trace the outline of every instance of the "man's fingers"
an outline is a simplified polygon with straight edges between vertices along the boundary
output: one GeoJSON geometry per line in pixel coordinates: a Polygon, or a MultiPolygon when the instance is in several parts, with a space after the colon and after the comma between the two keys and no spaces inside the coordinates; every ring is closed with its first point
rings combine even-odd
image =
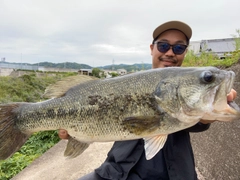
{"type": "Polygon", "coordinates": [[[227,101],[229,101],[229,102],[234,100],[237,96],[237,92],[233,89],[232,88],[230,92],[227,96],[227,101]]]}

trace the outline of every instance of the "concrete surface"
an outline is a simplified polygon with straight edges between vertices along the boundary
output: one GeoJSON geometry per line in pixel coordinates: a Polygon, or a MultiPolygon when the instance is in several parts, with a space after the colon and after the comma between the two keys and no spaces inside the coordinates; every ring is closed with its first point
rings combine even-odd
{"type": "Polygon", "coordinates": [[[203,174],[206,180],[240,180],[240,142],[239,144],[240,136],[240,121],[233,121],[235,122],[224,123],[216,122],[211,125],[210,129],[204,132],[191,134],[192,140],[192,144],[194,151],[196,166],[202,175],[203,174]]]}
{"type": "MultiPolygon", "coordinates": [[[[61,140],[60,142],[50,149],[40,157],[18,174],[10,180],[70,180],[76,180],[81,177],[91,172],[96,168],[99,167],[106,157],[108,152],[112,146],[113,142],[105,143],[95,143],[91,144],[87,150],[81,155],[74,159],[68,159],[63,156],[63,153],[65,149],[67,142],[66,140],[61,140]]],[[[200,173],[197,168],[196,170],[198,174],[199,180],[206,180],[200,173]]]]}
{"type": "Polygon", "coordinates": [[[70,180],[75,180],[81,177],[86,174],[92,172],[96,168],[100,166],[105,159],[108,152],[112,146],[113,142],[107,143],[92,143],[89,147],[84,153],[77,157],[73,159],[69,159],[63,156],[64,151],[68,140],[61,140],[60,142],[46,152],[40,157],[18,174],[11,179],[14,180],[70,180]]]}

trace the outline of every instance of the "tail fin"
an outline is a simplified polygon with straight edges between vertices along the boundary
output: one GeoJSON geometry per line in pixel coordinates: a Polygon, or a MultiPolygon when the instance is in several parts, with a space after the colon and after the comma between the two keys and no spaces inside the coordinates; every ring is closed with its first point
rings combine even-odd
{"type": "Polygon", "coordinates": [[[25,143],[29,136],[29,135],[23,133],[17,128],[15,120],[16,120],[16,115],[14,112],[15,108],[19,107],[21,104],[22,103],[17,103],[15,104],[10,104],[0,105],[0,160],[2,160],[6,159],[16,152],[16,151],[20,149],[21,146],[25,143]]]}

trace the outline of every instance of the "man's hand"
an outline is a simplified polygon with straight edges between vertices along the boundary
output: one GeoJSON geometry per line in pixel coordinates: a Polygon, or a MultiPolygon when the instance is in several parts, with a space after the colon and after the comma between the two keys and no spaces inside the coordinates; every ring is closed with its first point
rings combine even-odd
{"type": "Polygon", "coordinates": [[[69,137],[69,135],[67,131],[63,129],[59,129],[58,132],[58,134],[59,138],[64,139],[68,139],[69,137]]]}
{"type": "MultiPolygon", "coordinates": [[[[237,92],[233,89],[232,88],[230,92],[227,96],[227,101],[230,102],[234,100],[237,96],[237,92]]],[[[203,120],[203,119],[199,121],[203,124],[208,124],[216,121],[207,120],[203,120]]]]}

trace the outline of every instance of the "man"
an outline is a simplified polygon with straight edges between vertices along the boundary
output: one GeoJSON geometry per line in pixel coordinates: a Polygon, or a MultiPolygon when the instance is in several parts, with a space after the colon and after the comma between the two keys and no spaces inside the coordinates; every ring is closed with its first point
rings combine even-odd
{"type": "MultiPolygon", "coordinates": [[[[197,180],[197,175],[195,169],[195,165],[193,153],[191,145],[189,132],[200,132],[208,129],[210,125],[207,121],[201,120],[199,123],[192,127],[169,135],[167,141],[162,150],[158,152],[156,156],[150,160],[146,160],[144,149],[144,143],[142,139],[138,140],[115,142],[112,148],[109,152],[107,158],[103,164],[93,172],[79,179],[82,180],[106,179],[117,180],[139,180],[143,179],[156,180],[197,180]]],[[[162,68],[172,66],[181,66],[187,51],[187,47],[189,44],[190,39],[192,35],[192,30],[187,24],[177,21],[170,21],[158,26],[153,33],[153,41],[150,46],[152,58],[152,68],[162,68]]],[[[64,130],[60,130],[58,135],[62,138],[67,138],[67,132],[64,130]]],[[[230,102],[236,97],[236,93],[233,89],[228,98],[230,102]]]]}

